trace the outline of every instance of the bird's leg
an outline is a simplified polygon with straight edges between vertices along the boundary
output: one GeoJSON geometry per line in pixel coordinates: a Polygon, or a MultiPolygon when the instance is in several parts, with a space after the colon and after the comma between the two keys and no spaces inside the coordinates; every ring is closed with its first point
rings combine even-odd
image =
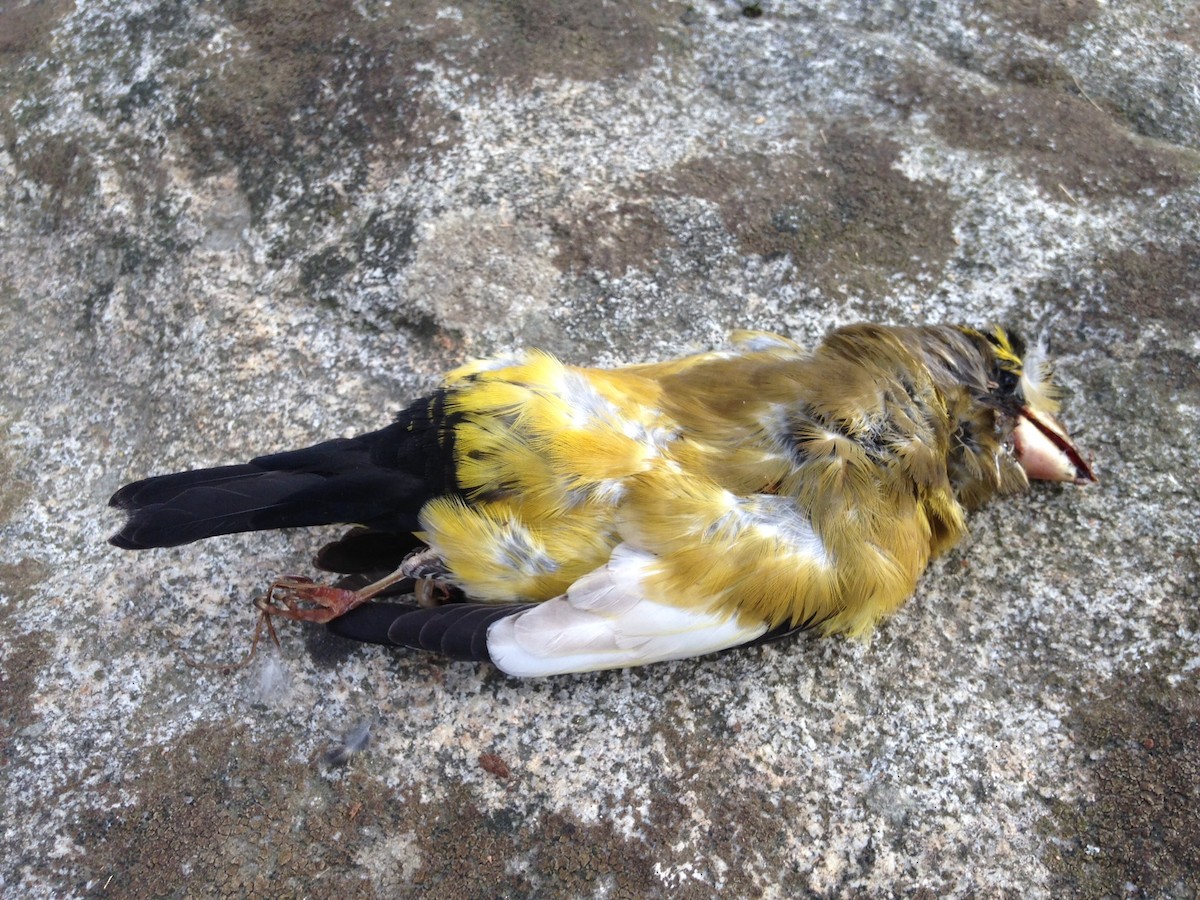
{"type": "Polygon", "coordinates": [[[451,587],[444,564],[436,552],[429,548],[409,554],[395,571],[376,581],[357,590],[353,590],[317,583],[305,576],[286,576],[273,581],[264,597],[257,599],[256,605],[266,618],[277,614],[293,620],[325,624],[368,601],[396,583],[409,579],[416,579],[414,591],[419,606],[428,607],[440,605],[450,597],[451,587]]]}
{"type": "Polygon", "coordinates": [[[427,577],[417,579],[414,588],[414,595],[418,605],[423,608],[433,608],[443,605],[450,597],[450,587],[446,582],[427,577]]]}
{"type": "Polygon", "coordinates": [[[259,599],[255,604],[266,616],[279,615],[294,620],[325,624],[357,607],[397,582],[411,577],[402,567],[381,579],[358,590],[353,590],[315,583],[312,579],[302,576],[286,576],[275,581],[271,584],[265,597],[259,599]]]}
{"type": "Polygon", "coordinates": [[[440,555],[430,547],[410,553],[401,564],[401,571],[415,579],[414,594],[419,606],[423,608],[431,608],[439,606],[448,600],[451,594],[451,585],[447,578],[448,572],[440,555]]]}

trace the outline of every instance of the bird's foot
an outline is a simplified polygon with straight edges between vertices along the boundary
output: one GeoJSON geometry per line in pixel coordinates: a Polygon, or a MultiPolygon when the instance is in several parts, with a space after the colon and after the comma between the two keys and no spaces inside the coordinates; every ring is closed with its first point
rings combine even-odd
{"type": "Polygon", "coordinates": [[[375,592],[355,591],[317,583],[305,576],[286,576],[273,581],[265,596],[256,600],[256,606],[267,617],[279,615],[292,620],[325,624],[353,609],[370,599],[375,592]]]}
{"type": "Polygon", "coordinates": [[[418,605],[423,608],[434,608],[442,605],[450,599],[452,592],[452,587],[448,582],[432,578],[421,578],[416,581],[414,587],[414,596],[418,605]]]}
{"type": "Polygon", "coordinates": [[[414,579],[414,597],[421,608],[433,608],[444,604],[452,597],[453,585],[449,578],[449,572],[442,557],[433,548],[425,548],[408,554],[403,561],[399,570],[401,574],[414,579]]]}

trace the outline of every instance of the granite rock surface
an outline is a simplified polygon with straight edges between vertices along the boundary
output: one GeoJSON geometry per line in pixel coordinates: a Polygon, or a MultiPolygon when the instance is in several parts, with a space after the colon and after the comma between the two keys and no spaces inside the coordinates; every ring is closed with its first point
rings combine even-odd
{"type": "Polygon", "coordinates": [[[1200,549],[1200,11],[1187,0],[711,3],[493,2],[38,0],[0,9],[0,895],[11,896],[426,896],[430,897],[1195,896],[1200,889],[1200,549]],[[459,361],[520,346],[542,346],[573,362],[629,363],[718,346],[735,326],[780,331],[804,342],[856,321],[1004,323],[1047,335],[1069,395],[1063,417],[1095,456],[1101,483],[1084,489],[1043,486],[974,515],[970,539],[931,568],[914,599],[867,643],[813,638],[651,668],[523,682],[489,668],[341,643],[317,628],[283,627],[282,644],[236,672],[190,664],[237,662],[254,631],[253,598],[274,575],[303,570],[330,529],[240,536],[136,555],[109,548],[111,492],[133,477],[224,462],[377,427],[459,361]]]}

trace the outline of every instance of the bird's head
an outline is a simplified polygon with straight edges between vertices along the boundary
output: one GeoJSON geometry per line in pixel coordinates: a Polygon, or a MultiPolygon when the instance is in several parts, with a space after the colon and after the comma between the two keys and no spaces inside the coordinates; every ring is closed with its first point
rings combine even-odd
{"type": "Polygon", "coordinates": [[[1042,341],[1027,349],[1021,340],[998,327],[985,336],[993,351],[993,373],[988,382],[989,392],[988,398],[1000,412],[1011,418],[1013,454],[1029,479],[1069,482],[1083,484],[1097,480],[1091,467],[1055,417],[1059,409],[1060,390],[1053,383],[1050,365],[1042,341]]]}
{"type": "Polygon", "coordinates": [[[972,509],[998,494],[1009,494],[1026,488],[1030,479],[1084,483],[1096,480],[1091,466],[1056,419],[1061,392],[1053,383],[1043,344],[1038,344],[1028,351],[1021,340],[999,328],[987,333],[964,327],[928,326],[911,330],[929,372],[944,401],[951,435],[947,461],[949,478],[957,500],[972,509]]]}

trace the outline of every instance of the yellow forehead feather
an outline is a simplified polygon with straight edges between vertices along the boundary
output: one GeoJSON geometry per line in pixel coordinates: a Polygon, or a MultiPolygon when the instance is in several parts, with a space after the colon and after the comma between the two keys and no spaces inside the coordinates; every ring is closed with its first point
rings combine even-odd
{"type": "Polygon", "coordinates": [[[1002,367],[1017,374],[1022,373],[1023,363],[1021,358],[1016,352],[1006,331],[1001,326],[995,326],[993,330],[995,353],[997,359],[1002,367]]]}

